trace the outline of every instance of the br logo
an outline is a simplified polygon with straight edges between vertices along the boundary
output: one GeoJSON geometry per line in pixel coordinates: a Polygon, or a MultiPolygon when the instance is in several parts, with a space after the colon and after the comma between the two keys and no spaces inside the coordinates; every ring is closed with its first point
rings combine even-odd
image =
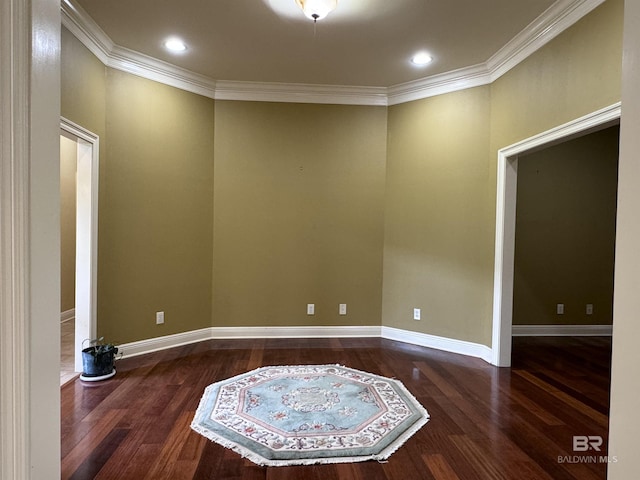
{"type": "Polygon", "coordinates": [[[597,451],[601,451],[603,440],[601,436],[573,436],[573,452],[583,452],[591,450],[597,451]]]}

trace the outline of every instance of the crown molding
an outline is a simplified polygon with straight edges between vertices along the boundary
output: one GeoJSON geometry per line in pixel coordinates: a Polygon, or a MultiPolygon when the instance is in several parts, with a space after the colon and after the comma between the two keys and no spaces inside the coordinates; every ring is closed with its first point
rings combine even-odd
{"type": "Polygon", "coordinates": [[[216,98],[216,81],[205,76],[175,66],[171,64],[123,47],[115,46],[110,55],[109,61],[105,64],[109,67],[177,88],[211,98],[216,98]]]}
{"type": "Polygon", "coordinates": [[[461,90],[491,83],[491,75],[484,63],[444,73],[413,81],[392,86],[387,89],[387,105],[393,105],[418,100],[434,96],[461,90]]]}
{"type": "Polygon", "coordinates": [[[111,54],[115,46],[113,42],[110,38],[80,6],[70,0],[61,0],[61,17],[62,25],[66,28],[88,49],[104,64],[107,65],[111,54]]]}
{"type": "Polygon", "coordinates": [[[558,0],[523,30],[484,63],[428,77],[414,81],[388,87],[388,105],[403,103],[492,83],[574,24],[607,0],[558,0]]]}
{"type": "Polygon", "coordinates": [[[61,0],[62,24],[92,52],[106,66],[214,99],[227,100],[383,106],[403,103],[492,83],[574,24],[607,0],[558,0],[484,63],[387,87],[326,85],[233,81],[216,80],[114,44],[108,36],[79,5],[70,0],[61,0]]]}
{"type": "Polygon", "coordinates": [[[114,44],[110,38],[80,6],[70,0],[61,0],[62,25],[66,28],[106,66],[142,77],[151,80],[211,98],[215,98],[215,81],[207,77],[140,53],[114,44]]]}
{"type": "Polygon", "coordinates": [[[386,106],[388,89],[384,87],[372,87],[325,85],[254,82],[226,81],[218,80],[216,84],[216,91],[215,98],[222,100],[238,100],[279,102],[333,104],[386,106]]]}
{"type": "Polygon", "coordinates": [[[544,46],[607,0],[558,0],[542,14],[491,57],[486,62],[487,69],[491,75],[491,81],[494,81],[506,73],[528,57],[544,46]]]}

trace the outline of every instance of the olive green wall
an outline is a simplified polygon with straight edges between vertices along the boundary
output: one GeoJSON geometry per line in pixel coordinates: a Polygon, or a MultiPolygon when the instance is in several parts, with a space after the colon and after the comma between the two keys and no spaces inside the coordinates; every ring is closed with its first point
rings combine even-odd
{"type": "Polygon", "coordinates": [[[60,256],[61,270],[61,313],[75,308],[75,280],[76,226],[76,159],[77,143],[73,140],[61,135],[60,140],[60,246],[61,252],[60,256]]]}
{"type": "Polygon", "coordinates": [[[384,186],[386,147],[386,108],[379,107],[262,103],[218,101],[216,105],[214,261],[214,326],[269,326],[380,325],[381,312],[384,186]],[[315,316],[306,316],[306,303],[315,303],[315,316]],[[339,303],[347,303],[347,316],[338,316],[339,303]]]}
{"type": "Polygon", "coordinates": [[[99,259],[98,312],[100,334],[124,342],[204,328],[211,325],[211,271],[213,247],[213,154],[214,104],[213,100],[112,69],[107,69],[107,128],[109,141],[103,176],[100,181],[104,196],[101,212],[102,220],[99,240],[102,246],[99,259]],[[154,317],[157,311],[165,311],[165,324],[157,326],[154,317]]]}
{"type": "MultiPolygon", "coordinates": [[[[106,122],[106,67],[66,29],[62,27],[61,32],[61,115],[99,136],[100,176],[104,178],[107,147],[106,122]]],[[[103,192],[99,190],[99,210],[98,219],[100,232],[104,225],[101,216],[104,212],[105,198],[103,192]]],[[[100,252],[103,245],[98,241],[99,258],[105,258],[100,252]]],[[[98,268],[98,277],[103,273],[98,268]]],[[[63,304],[62,311],[67,310],[63,304]]],[[[63,266],[61,273],[65,275],[63,266]]]]}
{"type": "Polygon", "coordinates": [[[215,101],[104,67],[66,31],[63,38],[63,114],[101,136],[98,308],[99,332],[123,343],[210,326],[335,325],[383,325],[485,344],[491,344],[497,150],[620,100],[622,0],[610,0],[489,86],[479,87],[387,108],[377,107],[215,101]],[[166,325],[154,326],[154,311],[166,311],[166,325]],[[412,308],[423,308],[423,319],[418,322],[411,319],[412,308]],[[349,304],[347,317],[337,316],[338,302],[349,304]],[[316,316],[306,316],[305,304],[316,303],[316,316]]]}
{"type": "Polygon", "coordinates": [[[211,326],[211,312],[213,200],[213,156],[214,104],[213,100],[105,67],[64,28],[62,34],[62,115],[100,136],[98,264],[98,334],[118,342],[129,342],[211,326]],[[165,325],[155,326],[155,311],[165,311],[165,325]]]}
{"type": "MultiPolygon", "coordinates": [[[[551,42],[500,78],[491,85],[492,104],[491,119],[491,159],[495,164],[500,149],[620,101],[621,89],[623,0],[608,0],[601,5],[551,42]]],[[[585,319],[575,323],[590,323],[585,319]]],[[[488,333],[491,325],[489,321],[487,325],[488,333]]],[[[563,303],[559,299],[554,303],[563,303]]],[[[575,269],[582,268],[578,264],[575,269]]]]}
{"type": "Polygon", "coordinates": [[[491,316],[493,258],[492,254],[494,234],[491,216],[493,207],[490,182],[489,141],[490,87],[480,87],[395,106],[389,109],[389,128],[385,222],[383,313],[383,325],[441,336],[478,342],[487,341],[483,333],[483,321],[491,316]],[[413,308],[422,308],[421,321],[413,321],[413,308]]]}
{"type": "Polygon", "coordinates": [[[215,101],[104,67],[65,30],[64,116],[101,135],[99,223],[98,333],[123,343],[212,326],[291,325],[380,325],[381,314],[383,214],[386,143],[386,107],[334,106],[215,101]],[[165,311],[165,325],[155,326],[155,311],[165,311]],[[306,303],[316,303],[316,315],[306,316],[306,303]],[[348,303],[347,316],[338,316],[338,303],[348,303]],[[81,79],[92,80],[88,88],[81,79]],[[215,244],[213,243],[215,203],[215,244]]]}
{"type": "MultiPolygon", "coordinates": [[[[496,163],[498,150],[620,101],[621,96],[623,0],[608,0],[601,5],[551,42],[500,78],[491,85],[492,104],[491,119],[491,160],[496,163]]],[[[487,334],[490,327],[490,322],[487,326],[487,334]]]]}
{"type": "Polygon", "coordinates": [[[61,36],[61,115],[89,130],[100,137],[100,157],[104,158],[106,154],[106,67],[66,29],[62,27],[61,36]]]}
{"type": "Polygon", "coordinates": [[[492,105],[491,126],[491,150],[493,158],[497,158],[497,150],[620,101],[621,84],[623,0],[608,0],[548,44],[491,84],[492,105]]]}
{"type": "Polygon", "coordinates": [[[518,158],[513,320],[513,325],[560,324],[611,324],[613,313],[613,286],[619,126],[615,126],[518,158]],[[564,315],[558,315],[555,308],[559,302],[565,305],[564,315]],[[586,304],[593,304],[593,315],[586,315],[586,304]]]}
{"type": "Polygon", "coordinates": [[[623,0],[609,0],[489,86],[439,96],[389,108],[389,140],[383,298],[383,325],[490,345],[492,332],[493,272],[498,150],[619,101],[620,91],[623,0]],[[423,309],[421,321],[411,320],[414,307],[423,309]]]}

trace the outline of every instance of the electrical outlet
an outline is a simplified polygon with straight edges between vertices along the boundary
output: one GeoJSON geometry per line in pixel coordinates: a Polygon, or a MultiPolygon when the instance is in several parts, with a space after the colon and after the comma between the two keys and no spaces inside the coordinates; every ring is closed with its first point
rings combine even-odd
{"type": "Polygon", "coordinates": [[[315,313],[315,304],[307,304],[307,315],[314,315],[315,313]]]}
{"type": "Polygon", "coordinates": [[[339,304],[339,315],[346,315],[347,313],[347,305],[345,304],[339,304]]]}
{"type": "Polygon", "coordinates": [[[556,311],[558,315],[563,315],[564,313],[564,304],[560,303],[556,305],[558,306],[557,307],[556,311]]]}
{"type": "Polygon", "coordinates": [[[413,319],[416,320],[421,320],[421,309],[419,308],[414,308],[413,311],[413,319]]]}
{"type": "Polygon", "coordinates": [[[593,313],[593,304],[587,304],[586,307],[586,314],[588,315],[592,315],[593,313]]]}
{"type": "Polygon", "coordinates": [[[157,325],[164,324],[164,311],[160,311],[162,312],[156,312],[156,323],[157,325]]]}

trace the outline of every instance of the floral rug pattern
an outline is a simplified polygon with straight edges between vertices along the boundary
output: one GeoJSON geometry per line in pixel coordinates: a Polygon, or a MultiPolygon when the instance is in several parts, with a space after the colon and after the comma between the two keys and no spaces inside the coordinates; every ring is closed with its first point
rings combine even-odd
{"type": "Polygon", "coordinates": [[[265,367],[207,386],[191,426],[195,431],[261,465],[279,466],[322,463],[331,463],[386,459],[429,420],[428,413],[399,381],[337,365],[265,367]]]}

